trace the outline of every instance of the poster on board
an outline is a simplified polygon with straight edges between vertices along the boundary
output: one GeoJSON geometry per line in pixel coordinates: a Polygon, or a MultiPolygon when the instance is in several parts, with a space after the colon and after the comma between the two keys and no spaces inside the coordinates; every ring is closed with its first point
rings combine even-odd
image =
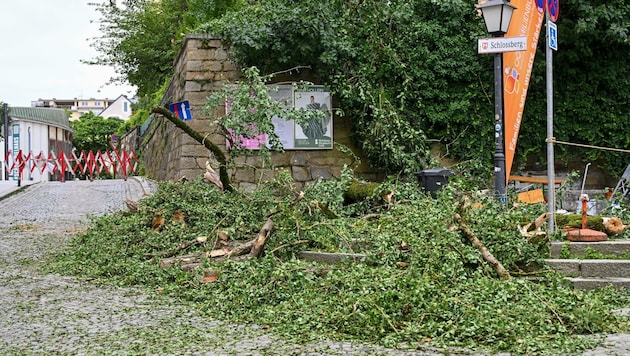
{"type": "MultiPolygon", "coordinates": [[[[296,124],[295,121],[276,116],[272,116],[272,123],[274,127],[274,131],[278,137],[284,150],[307,149],[333,149],[332,134],[333,123],[331,106],[332,107],[330,91],[327,87],[315,85],[307,86],[290,85],[268,85],[268,92],[271,99],[280,102],[283,107],[288,108],[311,110],[320,110],[324,114],[317,118],[309,120],[301,125],[296,124]]],[[[269,147],[268,137],[263,134],[256,134],[255,126],[251,126],[248,131],[252,133],[251,138],[243,137],[233,137],[234,142],[240,142],[240,147],[252,150],[260,149],[261,144],[269,147]]],[[[226,113],[228,113],[231,107],[229,100],[226,104],[226,113]]],[[[226,147],[230,147],[229,140],[226,147]]]]}
{"type": "MultiPolygon", "coordinates": [[[[287,120],[276,115],[272,116],[272,123],[274,127],[274,131],[278,137],[284,150],[290,150],[295,148],[294,142],[295,138],[295,124],[293,120],[287,120]]],[[[293,105],[293,85],[269,85],[269,92],[270,98],[279,102],[285,108],[291,108],[293,105]]]]}
{"type": "Polygon", "coordinates": [[[295,149],[333,149],[332,114],[331,106],[332,107],[330,91],[327,87],[316,85],[301,87],[296,87],[294,91],[294,109],[319,110],[325,114],[319,117],[311,119],[299,125],[294,125],[295,129],[295,149]]]}

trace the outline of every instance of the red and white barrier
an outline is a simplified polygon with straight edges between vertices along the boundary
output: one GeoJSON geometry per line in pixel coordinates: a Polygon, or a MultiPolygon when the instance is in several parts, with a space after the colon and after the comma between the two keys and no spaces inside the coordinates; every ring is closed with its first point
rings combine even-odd
{"type": "Polygon", "coordinates": [[[5,170],[10,173],[16,170],[19,177],[22,177],[25,170],[32,173],[37,169],[43,174],[46,172],[52,174],[59,173],[62,181],[68,171],[75,175],[79,173],[88,177],[93,180],[94,176],[102,173],[120,175],[125,179],[136,171],[138,164],[138,160],[135,151],[120,151],[115,150],[102,152],[82,151],[78,157],[74,152],[70,155],[66,155],[63,151],[56,155],[52,151],[45,155],[43,151],[35,155],[31,152],[25,155],[20,149],[15,155],[9,150],[4,158],[5,166],[5,170]]]}

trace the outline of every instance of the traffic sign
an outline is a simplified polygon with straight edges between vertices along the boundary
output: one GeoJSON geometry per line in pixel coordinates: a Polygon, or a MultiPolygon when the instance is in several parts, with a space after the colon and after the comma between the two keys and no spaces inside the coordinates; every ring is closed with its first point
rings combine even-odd
{"type": "Polygon", "coordinates": [[[559,0],[547,0],[547,5],[546,5],[548,10],[549,18],[551,21],[556,22],[558,18],[559,10],[559,0]]]}
{"type": "Polygon", "coordinates": [[[192,118],[192,114],[191,114],[189,101],[182,101],[184,102],[179,102],[173,103],[169,105],[169,110],[174,113],[177,117],[185,121],[191,120],[192,118]]]}
{"type": "Polygon", "coordinates": [[[557,35],[557,26],[554,22],[550,21],[547,21],[548,36],[548,42],[549,48],[550,48],[556,51],[558,50],[557,35]]]}
{"type": "Polygon", "coordinates": [[[525,51],[527,48],[527,39],[526,35],[521,37],[502,37],[484,38],[478,40],[478,54],[493,53],[498,53],[516,51],[525,51]]]}

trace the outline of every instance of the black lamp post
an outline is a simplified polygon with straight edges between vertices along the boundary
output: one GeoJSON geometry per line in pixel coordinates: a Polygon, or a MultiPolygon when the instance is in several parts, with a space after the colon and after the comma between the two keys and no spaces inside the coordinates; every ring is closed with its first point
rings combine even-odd
{"type": "MultiPolygon", "coordinates": [[[[494,159],[495,189],[495,196],[502,202],[506,202],[506,170],[504,146],[504,111],[503,88],[503,77],[502,73],[503,65],[503,53],[496,53],[494,59],[494,78],[495,100],[495,154],[494,159]]],[[[509,0],[489,0],[476,6],[482,13],[486,26],[488,32],[494,37],[503,37],[508,29],[515,7],[511,5],[509,0]]]]}

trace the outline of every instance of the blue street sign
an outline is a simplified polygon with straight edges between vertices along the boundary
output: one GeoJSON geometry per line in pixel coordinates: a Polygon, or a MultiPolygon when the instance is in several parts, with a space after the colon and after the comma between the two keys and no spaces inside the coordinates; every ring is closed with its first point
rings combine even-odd
{"type": "Polygon", "coordinates": [[[192,114],[191,114],[189,101],[182,101],[184,102],[179,102],[173,103],[169,105],[169,110],[175,114],[175,116],[176,116],[182,120],[187,121],[192,119],[192,114]]]}
{"type": "Polygon", "coordinates": [[[549,48],[550,48],[556,51],[558,50],[557,35],[557,25],[554,23],[550,21],[547,22],[548,34],[548,40],[549,48]]]}

